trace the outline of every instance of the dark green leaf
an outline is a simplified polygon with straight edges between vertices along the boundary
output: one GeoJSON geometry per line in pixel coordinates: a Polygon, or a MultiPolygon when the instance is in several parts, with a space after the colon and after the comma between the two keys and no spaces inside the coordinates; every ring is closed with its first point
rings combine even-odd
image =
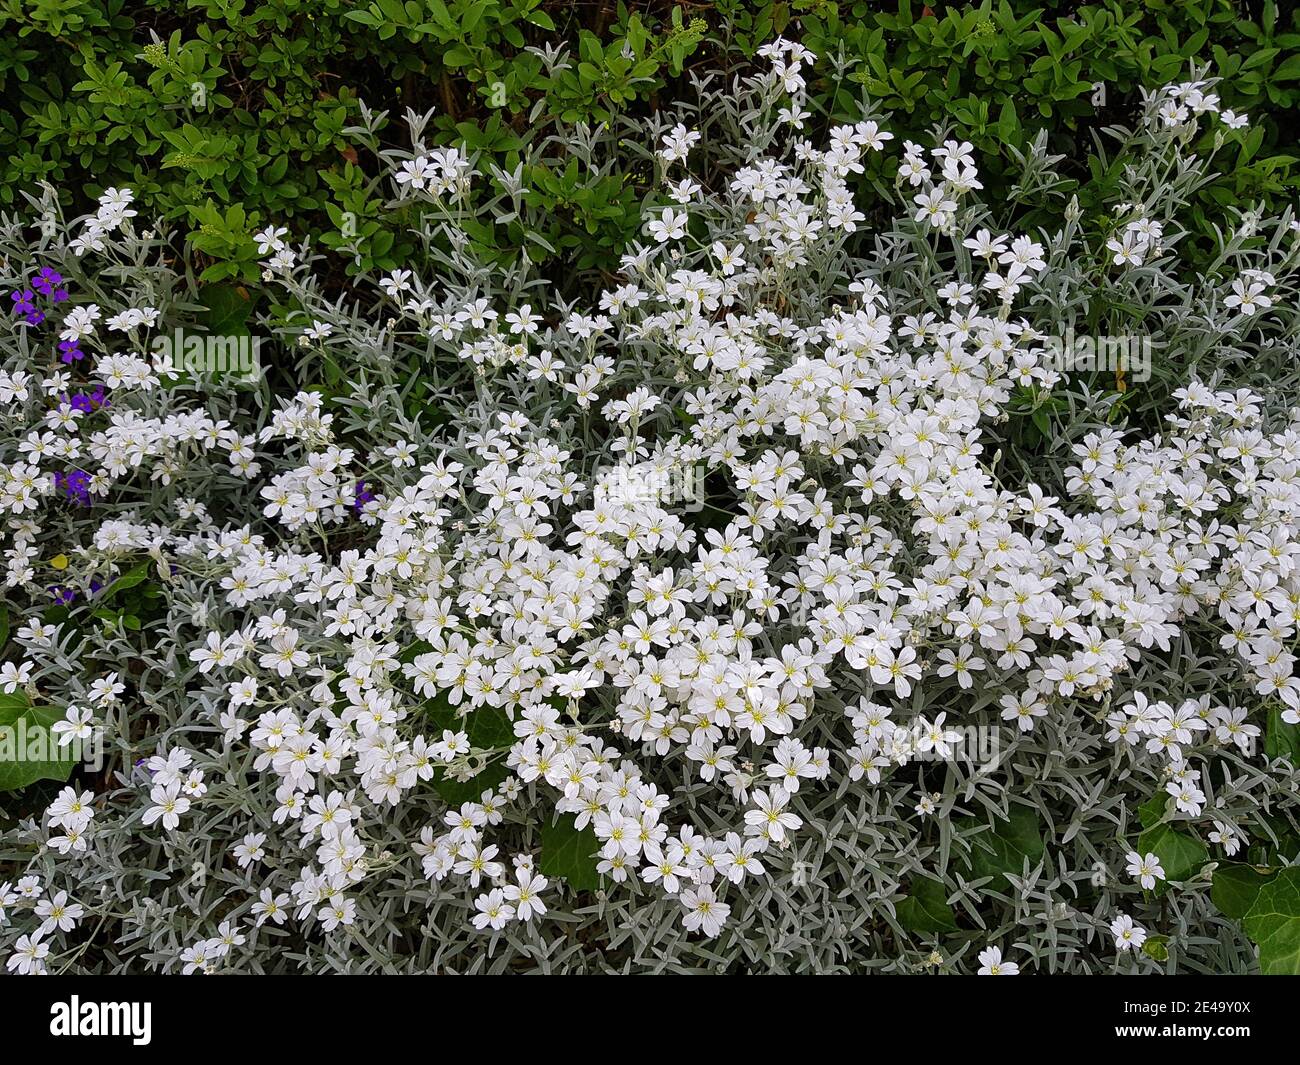
{"type": "Polygon", "coordinates": [[[1141,854],[1154,853],[1159,859],[1165,874],[1165,882],[1157,882],[1155,891],[1158,895],[1167,889],[1167,882],[1182,882],[1192,877],[1208,859],[1208,850],[1199,838],[1176,830],[1166,822],[1144,832],[1139,837],[1136,850],[1141,854]]]}
{"type": "Polygon", "coordinates": [[[50,726],[64,717],[64,711],[55,707],[30,705],[24,695],[0,693],[0,792],[12,791],[42,779],[66,781],[74,768],[73,746],[59,747],[50,726]]]}
{"type": "Polygon", "coordinates": [[[1226,916],[1239,920],[1243,919],[1251,909],[1262,887],[1276,876],[1276,870],[1265,870],[1245,864],[1227,863],[1217,867],[1212,877],[1211,898],[1217,908],[1226,916]]]}
{"type": "Polygon", "coordinates": [[[1169,956],[1168,946],[1169,937],[1162,935],[1152,935],[1147,937],[1142,946],[1143,953],[1154,960],[1161,962],[1167,961],[1169,956]]]}
{"type": "Polygon", "coordinates": [[[1139,819],[1142,827],[1146,829],[1153,828],[1161,822],[1167,810],[1170,797],[1165,791],[1158,791],[1150,798],[1141,804],[1138,808],[1139,819]]]}
{"type": "MultiPolygon", "coordinates": [[[[970,871],[973,878],[991,877],[995,878],[991,886],[999,889],[1008,885],[1007,875],[1020,877],[1027,861],[1030,870],[1042,860],[1045,850],[1039,817],[1031,808],[1016,805],[1010,811],[1008,819],[999,821],[991,832],[984,832],[971,837],[970,871]]],[[[958,828],[974,823],[974,819],[963,819],[958,828]]]]}
{"type": "Polygon", "coordinates": [[[122,592],[134,587],[149,579],[152,564],[150,560],[137,565],[124,573],[116,579],[112,583],[99,597],[100,603],[106,603],[122,592]]]}
{"type": "Polygon", "coordinates": [[[247,335],[248,331],[246,323],[254,305],[248,291],[241,286],[226,284],[204,286],[199,297],[208,310],[206,328],[213,336],[226,336],[247,335]]]}
{"type": "Polygon", "coordinates": [[[1264,750],[1267,757],[1272,758],[1286,757],[1294,764],[1300,765],[1300,725],[1289,724],[1282,720],[1282,708],[1274,706],[1269,711],[1265,736],[1264,750]]]}
{"type": "Polygon", "coordinates": [[[560,815],[557,821],[544,825],[541,831],[540,872],[547,877],[562,878],[575,890],[596,890],[600,884],[596,855],[599,848],[597,837],[590,826],[578,831],[574,815],[560,815]]]}
{"type": "Polygon", "coordinates": [[[468,710],[464,716],[459,712],[466,707],[453,707],[443,693],[425,703],[425,709],[436,731],[435,738],[441,738],[441,730],[465,731],[473,748],[477,751],[497,752],[497,756],[492,758],[469,780],[457,780],[441,768],[436,770],[432,779],[434,788],[445,801],[454,806],[478,800],[484,791],[494,788],[507,777],[509,769],[500,753],[515,743],[512,723],[503,709],[487,706],[468,710]]]}
{"type": "Polygon", "coordinates": [[[941,882],[928,878],[918,878],[911,884],[910,893],[896,904],[895,912],[899,923],[910,931],[922,934],[928,934],[955,931],[957,927],[954,915],[946,900],[946,889],[941,882]]]}
{"type": "Polygon", "coordinates": [[[1266,975],[1300,975],[1300,867],[1291,867],[1280,871],[1274,879],[1262,886],[1250,910],[1243,921],[1243,927],[1249,937],[1258,945],[1261,970],[1266,975]]]}

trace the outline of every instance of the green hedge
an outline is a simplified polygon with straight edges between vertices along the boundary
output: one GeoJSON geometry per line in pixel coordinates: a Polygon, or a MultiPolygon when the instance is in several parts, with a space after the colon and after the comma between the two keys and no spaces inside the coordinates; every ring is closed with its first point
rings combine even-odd
{"type": "MultiPolygon", "coordinates": [[[[398,120],[406,109],[438,108],[432,135],[441,142],[463,140],[512,168],[524,143],[558,122],[606,122],[614,115],[670,105],[692,69],[732,71],[777,33],[799,38],[821,56],[808,107],[816,121],[851,115],[864,92],[883,106],[896,133],[919,140],[937,123],[974,143],[995,191],[1011,157],[1041,128],[1049,129],[1053,148],[1074,159],[1084,205],[1106,199],[1114,175],[1085,165],[1096,129],[1126,117],[1139,89],[1185,78],[1193,61],[1211,65],[1227,106],[1250,111],[1254,125],[1231,171],[1201,196],[1196,217],[1207,230],[1224,204],[1288,198],[1297,181],[1284,127],[1300,91],[1300,32],[1280,19],[1273,3],[1246,5],[1220,0],[1033,6],[1023,0],[949,5],[814,2],[582,3],[554,0],[0,0],[0,202],[12,203],[38,179],[53,183],[70,207],[110,185],[131,185],[144,205],[188,232],[212,275],[255,277],[252,232],[273,218],[303,231],[335,231],[346,212],[358,220],[369,264],[395,257],[396,226],[366,187],[370,160],[359,159],[348,127],[361,119],[361,102],[398,120]],[[529,48],[564,42],[571,62],[557,70],[529,48]]],[[[634,174],[551,171],[538,165],[524,175],[549,245],[580,268],[607,265],[632,230],[640,195],[634,174]]],[[[402,125],[392,120],[383,133],[401,144],[402,125]]]]}

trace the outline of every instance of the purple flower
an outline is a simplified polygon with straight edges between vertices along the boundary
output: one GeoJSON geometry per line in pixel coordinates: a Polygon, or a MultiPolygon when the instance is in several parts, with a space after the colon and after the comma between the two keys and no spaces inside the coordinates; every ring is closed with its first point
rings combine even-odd
{"type": "Polygon", "coordinates": [[[30,325],[39,325],[45,318],[45,313],[37,308],[35,302],[35,293],[30,289],[11,292],[11,299],[14,304],[14,313],[26,319],[30,325]]]}
{"type": "Polygon", "coordinates": [[[33,277],[31,284],[38,291],[47,296],[55,296],[54,288],[64,280],[59,273],[48,267],[42,267],[33,277]]]}
{"type": "Polygon", "coordinates": [[[60,353],[60,360],[69,365],[75,361],[79,361],[85,358],[85,353],[79,349],[78,341],[61,341],[58,346],[60,353]]]}
{"type": "Polygon", "coordinates": [[[91,393],[79,392],[73,395],[64,394],[62,400],[68,403],[75,409],[88,414],[98,409],[108,407],[110,403],[107,398],[104,386],[100,384],[91,393]]]}
{"type": "Polygon", "coordinates": [[[354,491],[354,497],[353,507],[359,514],[366,504],[374,500],[375,496],[369,491],[366,481],[362,480],[357,482],[354,491]]]}
{"type": "Polygon", "coordinates": [[[46,318],[45,312],[36,306],[36,292],[56,303],[60,303],[68,298],[67,288],[56,287],[64,280],[61,274],[49,267],[42,267],[31,278],[31,288],[25,288],[11,293],[11,299],[14,304],[14,313],[22,317],[31,325],[40,325],[46,318]]]}
{"type": "Polygon", "coordinates": [[[76,503],[83,506],[93,505],[89,489],[90,477],[85,471],[74,469],[67,473],[54,473],[54,480],[57,489],[61,489],[76,503]]]}
{"type": "Polygon", "coordinates": [[[61,605],[68,605],[76,599],[77,595],[75,591],[59,585],[49,587],[49,589],[55,600],[61,605]]]}

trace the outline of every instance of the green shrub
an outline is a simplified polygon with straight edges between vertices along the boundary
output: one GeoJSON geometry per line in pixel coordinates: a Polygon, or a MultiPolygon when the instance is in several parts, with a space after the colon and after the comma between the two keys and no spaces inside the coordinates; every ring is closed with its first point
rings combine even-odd
{"type": "MultiPolygon", "coordinates": [[[[4,157],[0,202],[11,203],[40,180],[54,184],[67,205],[81,206],[109,185],[130,185],[149,209],[187,226],[204,265],[221,264],[209,276],[256,277],[252,233],[269,217],[336,225],[348,213],[359,219],[368,257],[379,263],[392,262],[393,236],[365,226],[374,209],[363,197],[348,128],[364,115],[364,104],[397,111],[438,107],[434,136],[494,153],[506,165],[528,131],[558,121],[604,122],[619,109],[659,88],[698,46],[704,27],[669,5],[644,19],[621,8],[609,25],[581,26],[570,5],[556,0],[433,0],[360,4],[334,0],[189,0],[154,0],[128,5],[121,0],[3,0],[0,4],[0,153],[4,157]],[[530,48],[557,38],[575,43],[575,62],[550,66],[530,48]]],[[[606,226],[622,235],[631,204],[619,196],[618,180],[587,187],[561,177],[550,182],[557,236],[570,227],[594,241],[606,226]]]]}
{"type": "MultiPolygon", "coordinates": [[[[717,0],[684,10],[670,3],[579,7],[560,0],[202,0],[0,0],[0,202],[11,203],[37,180],[54,183],[67,206],[83,207],[106,186],[130,184],[148,210],[187,227],[208,277],[256,277],[253,233],[272,216],[306,232],[332,231],[327,245],[354,249],[353,270],[402,262],[404,219],[387,217],[369,185],[381,168],[357,158],[354,128],[387,126],[366,116],[362,105],[393,115],[438,109],[427,133],[433,143],[462,143],[510,173],[520,165],[520,147],[580,121],[599,127],[621,113],[650,114],[685,96],[693,66],[729,75],[777,33],[794,32],[821,56],[805,104],[818,127],[854,115],[864,95],[889,115],[894,133],[920,139],[938,124],[976,145],[993,193],[1006,192],[1021,153],[1046,129],[1049,149],[1065,155],[1085,207],[1111,201],[1121,176],[1112,168],[1088,162],[1096,129],[1131,119],[1140,91],[1185,76],[1192,62],[1211,65],[1226,107],[1250,111],[1254,125],[1217,181],[1199,192],[1190,214],[1197,248],[1207,254],[1217,212],[1230,203],[1281,206],[1297,182],[1284,124],[1300,90],[1300,33],[1268,1],[1255,19],[1230,0],[1157,0],[1138,6],[1113,0],[1063,10],[1019,1],[927,5],[904,0],[891,12],[867,2],[717,0]]],[[[533,214],[531,246],[580,269],[611,266],[632,230],[652,170],[592,172],[567,164],[526,166],[521,176],[533,214]]],[[[522,226],[483,236],[484,245],[523,246],[522,226]]]]}

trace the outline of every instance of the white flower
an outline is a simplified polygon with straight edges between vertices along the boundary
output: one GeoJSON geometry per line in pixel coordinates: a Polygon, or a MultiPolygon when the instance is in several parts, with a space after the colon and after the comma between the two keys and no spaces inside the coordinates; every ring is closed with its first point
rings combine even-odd
{"type": "Polygon", "coordinates": [[[64,719],[51,725],[51,732],[58,737],[59,747],[67,746],[75,741],[88,739],[93,733],[93,712],[89,709],[83,709],[70,705],[66,710],[64,719]]]}
{"type": "Polygon", "coordinates": [[[1130,851],[1126,857],[1128,874],[1137,880],[1144,889],[1150,890],[1154,888],[1157,881],[1166,879],[1162,865],[1156,855],[1149,853],[1143,855],[1130,851]]]}
{"type": "Polygon", "coordinates": [[[683,211],[675,211],[671,208],[665,208],[658,219],[652,219],[647,225],[647,229],[651,237],[657,242],[661,244],[682,239],[686,235],[687,214],[683,211]]]}
{"type": "Polygon", "coordinates": [[[6,966],[8,970],[16,972],[20,975],[38,975],[46,972],[45,959],[50,955],[50,945],[41,940],[42,932],[38,931],[20,936],[14,944],[12,953],[7,960],[6,966]]]}
{"type": "Polygon", "coordinates": [[[1121,913],[1111,922],[1110,929],[1115,938],[1117,950],[1122,951],[1141,948],[1147,937],[1147,932],[1142,926],[1135,924],[1131,917],[1121,913]]]}
{"type": "Polygon", "coordinates": [[[191,800],[182,794],[178,782],[165,785],[157,784],[150,790],[150,799],[153,805],[145,811],[142,821],[147,826],[161,820],[164,828],[169,831],[175,830],[179,825],[181,816],[187,812],[191,805],[191,800]]]}
{"type": "Polygon", "coordinates": [[[1003,960],[1001,948],[990,946],[978,954],[979,965],[978,975],[1017,975],[1020,971],[1017,963],[1003,960]]]}
{"type": "Polygon", "coordinates": [[[730,914],[730,906],[719,900],[711,886],[704,885],[694,888],[688,888],[680,894],[681,903],[685,911],[682,922],[687,931],[698,932],[712,939],[719,935],[730,914]]]}

